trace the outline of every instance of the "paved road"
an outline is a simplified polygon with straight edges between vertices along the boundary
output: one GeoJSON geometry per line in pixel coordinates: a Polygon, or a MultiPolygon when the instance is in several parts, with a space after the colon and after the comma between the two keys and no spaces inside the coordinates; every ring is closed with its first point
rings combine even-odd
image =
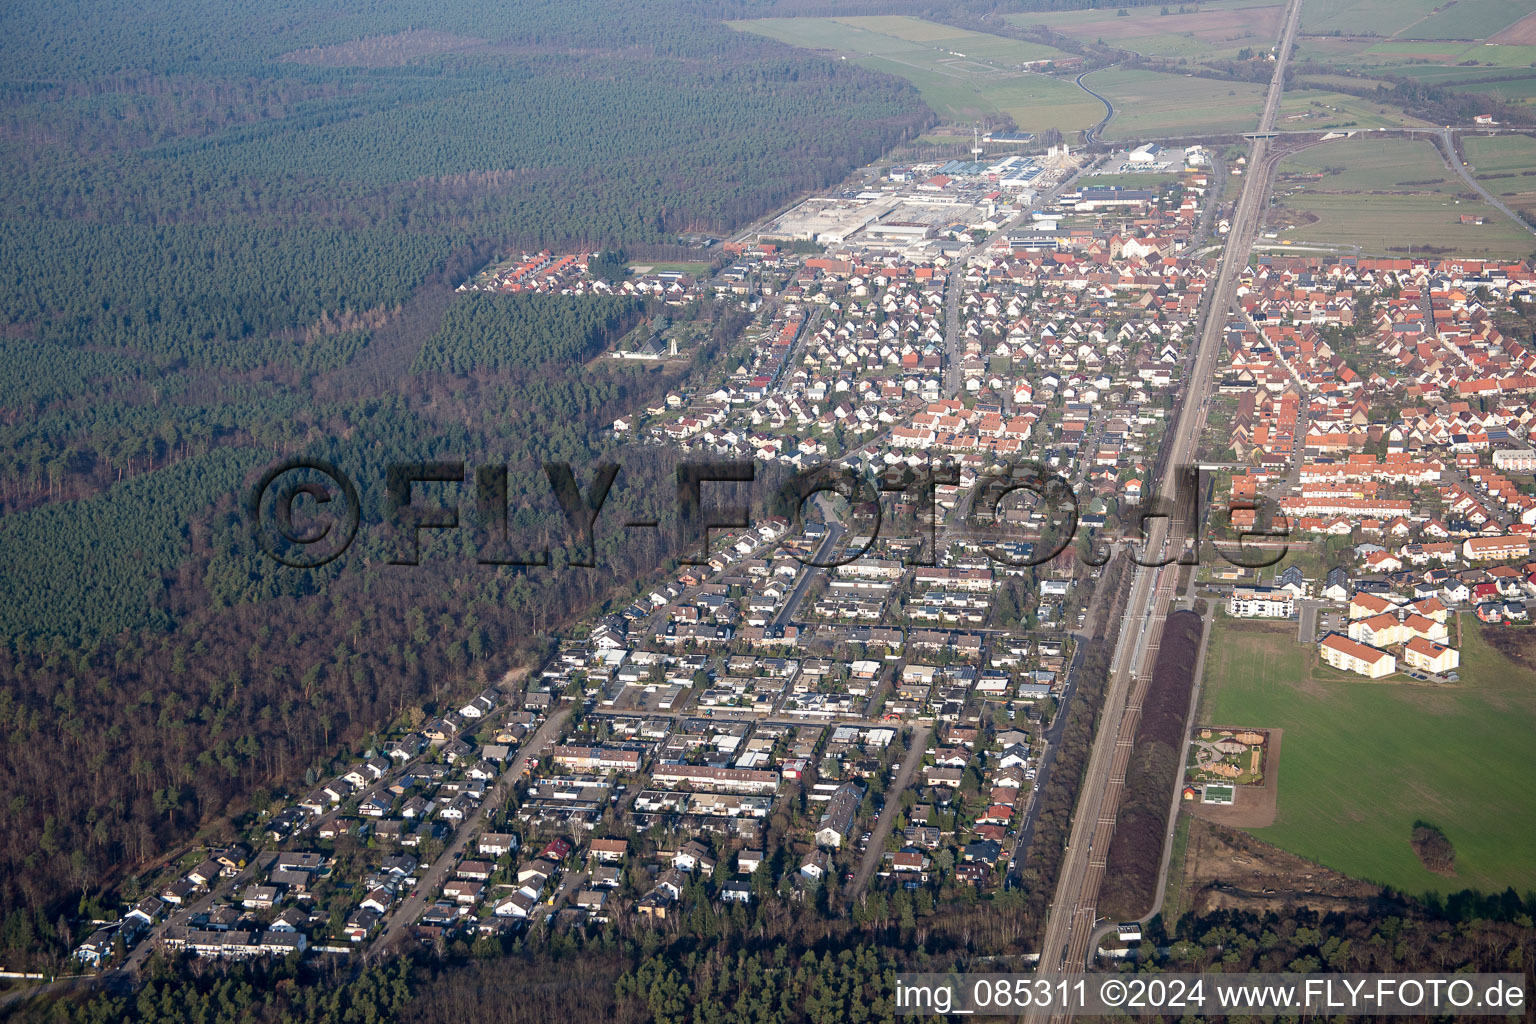
{"type": "Polygon", "coordinates": [[[1105,70],[1119,65],[1117,63],[1080,74],[1075,80],[1078,87],[1103,103],[1106,109],[1105,116],[1095,125],[1084,132],[1085,144],[1090,145],[1101,140],[1100,135],[1114,115],[1115,111],[1112,103],[1104,96],[1098,93],[1085,84],[1084,80],[1087,75],[1099,70],[1105,70]]]}
{"type": "Polygon", "coordinates": [[[886,791],[884,807],[878,819],[853,882],[844,892],[850,904],[865,891],[883,857],[885,838],[890,832],[901,806],[900,797],[909,785],[927,747],[931,728],[928,724],[920,724],[914,727],[911,744],[892,786],[886,791]]]}
{"type": "Polygon", "coordinates": [[[539,757],[559,731],[571,710],[565,707],[551,715],[538,729],[508,760],[506,770],[486,795],[476,813],[458,827],[452,840],[419,881],[415,891],[390,912],[387,925],[370,946],[368,953],[370,960],[389,952],[420,916],[429,901],[435,899],[442,885],[453,871],[472,836],[480,832],[491,811],[504,805],[511,788],[522,775],[524,758],[539,757]]]}
{"type": "Polygon", "coordinates": [[[1444,147],[1442,155],[1447,165],[1459,175],[1465,183],[1485,200],[1531,234],[1536,235],[1536,230],[1482,185],[1472,174],[1469,167],[1461,158],[1457,140],[1454,136],[1451,128],[1447,126],[1441,131],[1444,147]]]}
{"type": "MultiPolygon", "coordinates": [[[[783,626],[790,623],[804,599],[815,576],[823,570],[816,565],[802,564],[797,582],[773,621],[774,626],[783,626]]],[[[838,542],[847,530],[838,522],[834,520],[827,523],[827,535],[812,557],[813,562],[823,565],[829,560],[838,542]]]]}
{"type": "Polygon", "coordinates": [[[960,343],[959,294],[962,288],[964,275],[962,269],[963,261],[957,261],[948,274],[946,283],[945,318],[945,351],[943,381],[943,392],[946,398],[955,398],[960,392],[962,379],[959,347],[960,343]]]}
{"type": "MultiPolygon", "coordinates": [[[[1177,576],[1176,567],[1135,567],[1126,618],[1113,663],[1104,714],[1092,750],[1041,949],[1039,969],[1042,973],[1083,972],[1096,928],[1096,901],[1142,700],[1159,645],[1162,622],[1177,576]]],[[[1243,267],[1258,225],[1268,179],[1276,159],[1268,155],[1268,139],[1252,140],[1249,175],[1236,205],[1227,246],[1204,317],[1189,384],[1169,443],[1158,493],[1173,493],[1177,473],[1196,451],[1239,269],[1243,267]]],[[[1299,20],[1301,0],[1290,0],[1269,93],[1259,125],[1259,133],[1271,131],[1284,88],[1284,73],[1299,20]]],[[[1147,549],[1150,554],[1181,550],[1183,522],[1161,517],[1152,521],[1147,549]]],[[[1050,1014],[1031,1014],[1030,1019],[1043,1020],[1050,1014]]]]}

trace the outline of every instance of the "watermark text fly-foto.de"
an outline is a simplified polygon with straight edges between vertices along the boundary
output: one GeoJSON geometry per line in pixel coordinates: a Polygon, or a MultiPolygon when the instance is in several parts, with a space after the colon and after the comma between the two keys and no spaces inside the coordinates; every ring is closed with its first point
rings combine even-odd
{"type": "MultiPolygon", "coordinates": [[[[473,528],[477,563],[490,566],[551,566],[549,550],[519,550],[508,534],[508,467],[492,463],[471,466],[461,460],[390,464],[384,474],[382,512],[374,528],[383,531],[391,564],[419,565],[423,532],[473,528]],[[459,514],[466,503],[473,515],[459,514]]],[[[1038,463],[1022,462],[992,468],[974,477],[945,537],[970,542],[995,562],[1013,566],[1042,565],[1055,559],[1078,537],[1082,523],[1079,499],[1067,479],[1038,463]],[[1031,504],[1040,534],[1022,543],[1004,513],[1004,503],[1013,497],[1031,504]]],[[[294,458],[269,467],[245,497],[246,514],[256,546],[284,566],[315,569],[347,552],[364,524],[359,486],[341,468],[325,460],[294,458]]],[[[882,526],[881,497],[895,494],[921,513],[915,517],[928,542],[907,556],[907,563],[932,566],[938,549],[941,488],[957,492],[961,478],[955,466],[929,463],[871,475],[836,463],[801,469],[776,489],[802,529],[805,506],[822,495],[835,495],[866,512],[857,543],[826,553],[821,545],[786,543],[801,534],[794,527],[779,538],[779,546],[805,565],[829,568],[855,561],[873,548],[882,526]]],[[[1204,520],[1201,497],[1207,479],[1198,466],[1178,470],[1172,500],[1156,495],[1133,504],[1120,520],[1137,524],[1140,536],[1123,538],[1133,560],[1142,565],[1198,564],[1204,520]],[[1145,543],[1153,520],[1177,522],[1181,541],[1154,551],[1145,543]]],[[[758,467],[751,460],[684,461],[675,468],[675,549],[683,565],[708,562],[710,531],[753,528],[749,508],[706,501],[706,484],[754,484],[758,467]]],[[[542,472],[576,545],[572,566],[594,567],[599,520],[622,466],[611,461],[595,465],[584,488],[570,463],[548,462],[542,472]]],[[[1247,530],[1225,544],[1208,537],[1220,558],[1245,569],[1277,564],[1286,555],[1284,518],[1265,531],[1247,530]]],[[[1108,561],[1109,549],[1102,544],[1078,551],[1078,557],[1095,566],[1108,561]]],[[[624,529],[661,529],[659,520],[622,523],[624,529]]],[[[1260,504],[1250,502],[1224,511],[1260,511],[1260,504]]]]}

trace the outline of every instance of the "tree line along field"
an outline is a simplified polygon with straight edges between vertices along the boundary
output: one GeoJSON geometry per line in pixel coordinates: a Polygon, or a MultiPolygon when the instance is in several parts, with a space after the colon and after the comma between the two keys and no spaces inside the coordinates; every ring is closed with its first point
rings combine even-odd
{"type": "Polygon", "coordinates": [[[1426,140],[1357,138],[1340,140],[1313,147],[1285,159],[1279,166],[1275,191],[1277,202],[1268,214],[1268,223],[1280,241],[1333,245],[1366,252],[1451,252],[1468,255],[1527,256],[1536,246],[1536,241],[1526,230],[1480,199],[1468,198],[1465,185],[1447,168],[1433,144],[1426,140]],[[1462,224],[1462,216],[1483,217],[1484,224],[1462,224]]]}
{"type": "Polygon", "coordinates": [[[1395,681],[1373,682],[1323,666],[1313,646],[1296,643],[1294,622],[1273,624],[1217,618],[1208,649],[1199,719],[1284,729],[1285,754],[1278,775],[1278,812],[1274,825],[1253,831],[1257,837],[1346,874],[1413,893],[1446,892],[1469,888],[1498,892],[1511,885],[1521,892],[1536,886],[1536,833],[1528,827],[1536,817],[1536,749],[1529,741],[1536,727],[1536,673],[1494,651],[1469,617],[1462,620],[1462,684],[1442,687],[1395,681]],[[1457,875],[1447,878],[1425,870],[1410,845],[1412,827],[1421,818],[1442,829],[1455,846],[1457,875]]]}
{"type": "Polygon", "coordinates": [[[1020,130],[1040,132],[1053,128],[1067,133],[1091,126],[1102,116],[1102,105],[1068,79],[1010,69],[1014,65],[1070,55],[1040,44],[973,32],[901,15],[838,18],[812,17],[758,19],[728,23],[741,31],[767,36],[792,45],[847,56],[850,62],[905,79],[915,86],[926,103],[947,121],[968,121],[1000,116],[1011,118],[1020,130]]]}

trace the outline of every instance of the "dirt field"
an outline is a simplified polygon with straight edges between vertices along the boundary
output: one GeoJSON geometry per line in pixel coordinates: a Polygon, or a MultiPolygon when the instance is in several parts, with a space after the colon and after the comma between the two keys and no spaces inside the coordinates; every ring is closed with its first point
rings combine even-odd
{"type": "MultiPolygon", "coordinates": [[[[1234,786],[1235,802],[1231,805],[1216,805],[1193,801],[1185,805],[1191,813],[1205,820],[1233,828],[1258,828],[1273,825],[1276,816],[1278,789],[1278,768],[1284,730],[1266,728],[1268,735],[1263,771],[1264,782],[1258,786],[1234,786]]],[[[1236,726],[1197,726],[1197,728],[1228,729],[1236,726]]]]}
{"type": "Polygon", "coordinates": [[[1508,627],[1500,629],[1484,631],[1484,636],[1491,646],[1504,656],[1517,664],[1530,669],[1536,669],[1536,631],[1523,627],[1508,627]]]}
{"type": "Polygon", "coordinates": [[[1490,38],[1490,42],[1507,45],[1536,45],[1536,11],[1513,24],[1509,26],[1490,38]]]}
{"type": "Polygon", "coordinates": [[[1378,887],[1332,871],[1238,831],[1197,817],[1190,822],[1189,838],[1180,876],[1169,881],[1182,886],[1183,896],[1178,903],[1199,915],[1222,909],[1283,913],[1288,909],[1305,907],[1323,914],[1373,899],[1380,891],[1378,887]]]}

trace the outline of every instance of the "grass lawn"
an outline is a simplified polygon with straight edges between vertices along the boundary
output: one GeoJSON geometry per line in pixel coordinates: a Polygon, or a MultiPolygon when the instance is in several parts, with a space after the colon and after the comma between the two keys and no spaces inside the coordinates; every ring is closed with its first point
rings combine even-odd
{"type": "Polygon", "coordinates": [[[1115,112],[1106,129],[1105,137],[1112,140],[1138,137],[1251,130],[1256,128],[1262,105],[1263,88],[1253,83],[1230,82],[1157,72],[1111,68],[1093,74],[1085,81],[1114,104],[1115,112]]]}
{"type": "Polygon", "coordinates": [[[1103,105],[1068,79],[1012,70],[1013,65],[1063,55],[1061,51],[1038,44],[960,30],[910,17],[880,16],[844,18],[783,18],[730,22],[733,28],[765,35],[796,46],[836,53],[869,68],[909,80],[938,115],[950,121],[973,121],[992,115],[1007,115],[1025,132],[1054,128],[1070,133],[1094,125],[1103,115],[1103,105]]]}
{"type": "Polygon", "coordinates": [[[1188,813],[1179,813],[1170,854],[1168,870],[1168,883],[1160,912],[1165,923],[1170,925],[1179,920],[1187,910],[1186,892],[1183,879],[1188,849],[1191,817],[1188,813]]]}
{"type": "Polygon", "coordinates": [[[702,261],[692,261],[672,262],[637,260],[629,264],[631,270],[638,273],[655,273],[678,272],[697,276],[708,272],[712,264],[702,261]]]}
{"type": "Polygon", "coordinates": [[[1198,721],[1285,730],[1278,774],[1278,814],[1274,825],[1253,831],[1258,837],[1347,874],[1413,892],[1536,888],[1536,744],[1536,672],[1509,661],[1483,641],[1475,621],[1465,618],[1460,686],[1448,687],[1364,680],[1323,666],[1313,647],[1296,644],[1294,623],[1237,623],[1219,616],[1212,631],[1198,721]],[[1424,869],[1408,842],[1414,822],[1422,818],[1441,828],[1456,848],[1457,876],[1443,878],[1424,869]]]}
{"type": "Polygon", "coordinates": [[[1113,174],[1093,174],[1082,178],[1081,184],[1089,186],[1160,189],[1179,180],[1182,174],[1176,172],[1162,173],[1145,172],[1145,173],[1132,172],[1113,174]]]}
{"type": "Polygon", "coordinates": [[[1536,246],[1536,238],[1481,200],[1458,198],[1466,187],[1445,167],[1432,143],[1422,140],[1360,138],[1343,140],[1299,153],[1281,163],[1276,206],[1268,213],[1267,226],[1282,241],[1361,247],[1364,252],[1399,253],[1448,251],[1462,254],[1511,257],[1529,255],[1536,246]],[[1461,215],[1483,216],[1485,224],[1461,224],[1461,215]],[[1321,178],[1303,177],[1321,172],[1321,178]]]}

